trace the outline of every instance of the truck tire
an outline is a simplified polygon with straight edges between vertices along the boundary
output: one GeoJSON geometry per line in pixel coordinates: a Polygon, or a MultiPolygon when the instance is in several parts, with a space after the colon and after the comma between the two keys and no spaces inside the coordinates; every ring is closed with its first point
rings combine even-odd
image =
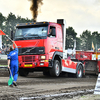
{"type": "Polygon", "coordinates": [[[29,73],[26,69],[20,68],[19,69],[19,75],[21,76],[25,76],[26,77],[29,73]]]}
{"type": "Polygon", "coordinates": [[[50,75],[52,76],[56,76],[57,78],[60,74],[60,71],[61,67],[60,69],[60,64],[58,60],[54,60],[54,62],[53,66],[50,70],[50,75]]]}
{"type": "Polygon", "coordinates": [[[75,74],[76,78],[82,78],[83,76],[83,68],[81,64],[80,63],[76,70],[76,76],[75,74]]]}

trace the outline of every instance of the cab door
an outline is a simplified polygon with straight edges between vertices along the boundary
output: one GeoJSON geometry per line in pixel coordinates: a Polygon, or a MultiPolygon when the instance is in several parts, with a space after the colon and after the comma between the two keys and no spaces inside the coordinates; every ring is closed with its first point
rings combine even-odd
{"type": "Polygon", "coordinates": [[[54,53],[54,52],[58,50],[58,40],[56,28],[55,26],[51,26],[49,27],[48,40],[48,47],[49,59],[52,59],[52,57],[54,53]]]}

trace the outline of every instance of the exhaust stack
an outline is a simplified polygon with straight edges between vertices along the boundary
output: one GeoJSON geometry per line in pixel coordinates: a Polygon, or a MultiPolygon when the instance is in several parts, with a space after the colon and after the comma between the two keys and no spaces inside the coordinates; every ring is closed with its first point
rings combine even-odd
{"type": "Polygon", "coordinates": [[[65,55],[65,50],[66,38],[66,21],[63,19],[57,19],[57,23],[60,24],[61,24],[62,28],[62,31],[63,35],[62,33],[63,37],[63,59],[67,57],[65,55]]]}

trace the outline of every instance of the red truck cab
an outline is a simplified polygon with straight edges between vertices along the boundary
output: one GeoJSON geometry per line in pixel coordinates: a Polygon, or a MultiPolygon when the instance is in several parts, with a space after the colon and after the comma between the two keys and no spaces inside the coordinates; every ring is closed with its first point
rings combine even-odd
{"type": "Polygon", "coordinates": [[[66,40],[65,42],[66,36],[66,30],[65,25],[63,20],[58,20],[57,23],[49,22],[39,22],[25,23],[17,24],[16,28],[16,32],[14,38],[14,40],[17,45],[19,49],[19,74],[22,76],[27,76],[29,72],[39,71],[43,71],[43,73],[44,75],[59,76],[62,71],[64,72],[68,72],[73,73],[77,75],[77,77],[82,77],[83,71],[83,65],[80,63],[73,62],[68,60],[66,56],[65,58],[65,46],[66,40]],[[78,70],[78,66],[81,65],[81,66],[78,70]],[[76,74],[79,73],[79,76],[76,74]]]}
{"type": "Polygon", "coordinates": [[[39,70],[43,70],[45,75],[46,72],[44,68],[47,67],[47,68],[52,66],[52,61],[54,58],[54,56],[58,54],[61,58],[62,56],[62,30],[61,25],[55,23],[47,22],[35,22],[33,23],[29,23],[19,24],[16,26],[16,30],[15,37],[14,39],[19,49],[19,71],[20,75],[24,75],[25,76],[31,71],[39,70]],[[50,31],[51,29],[51,33],[50,31]]]}

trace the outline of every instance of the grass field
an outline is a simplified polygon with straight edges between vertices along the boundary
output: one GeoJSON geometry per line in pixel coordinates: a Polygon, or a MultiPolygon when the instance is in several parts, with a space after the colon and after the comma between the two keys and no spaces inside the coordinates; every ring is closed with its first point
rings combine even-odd
{"type": "Polygon", "coordinates": [[[7,65],[1,65],[0,63],[0,67],[1,66],[7,67],[7,65]]]}

